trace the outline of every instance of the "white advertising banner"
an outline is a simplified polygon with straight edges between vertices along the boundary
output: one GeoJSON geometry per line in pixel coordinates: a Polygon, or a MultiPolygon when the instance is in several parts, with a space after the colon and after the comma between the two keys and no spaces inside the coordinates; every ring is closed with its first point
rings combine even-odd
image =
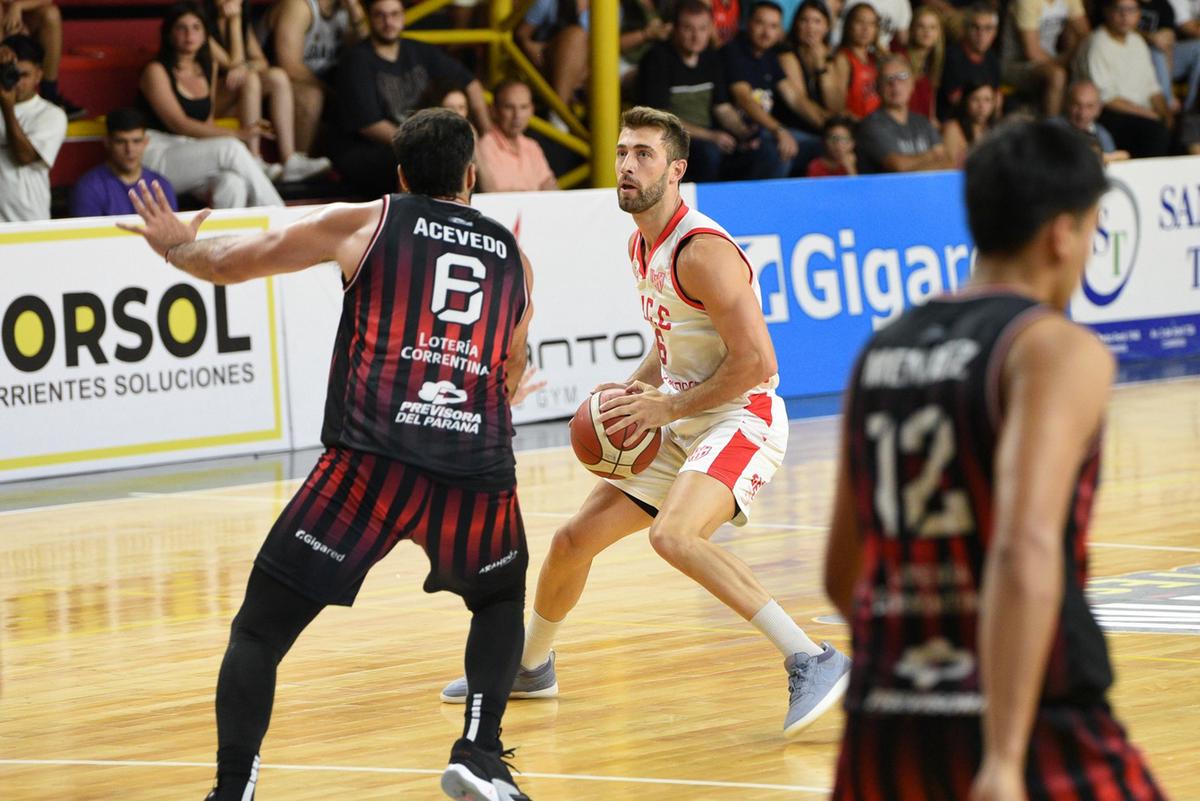
{"type": "MultiPolygon", "coordinates": [[[[94,219],[0,227],[0,336],[0,480],[290,448],[277,290],[273,279],[222,288],[198,281],[165,264],[139,238],[117,230],[110,221],[94,219]]],[[[267,229],[270,220],[263,212],[218,213],[204,225],[202,236],[267,229]]]]}
{"type": "Polygon", "coordinates": [[[1108,170],[1113,187],[1102,200],[1099,227],[1082,286],[1070,304],[1073,319],[1093,326],[1112,351],[1123,358],[1160,358],[1200,351],[1200,157],[1178,157],[1117,163],[1108,170]]]}

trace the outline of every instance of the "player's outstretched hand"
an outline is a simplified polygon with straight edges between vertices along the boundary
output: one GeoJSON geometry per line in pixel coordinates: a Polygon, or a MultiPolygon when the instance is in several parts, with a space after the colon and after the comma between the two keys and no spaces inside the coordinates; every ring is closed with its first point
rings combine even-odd
{"type": "Polygon", "coordinates": [[[518,406],[530,395],[539,390],[547,386],[548,382],[545,380],[534,382],[533,378],[538,372],[537,367],[529,366],[524,372],[520,381],[510,400],[510,406],[518,406]]]}
{"type": "Polygon", "coordinates": [[[1023,772],[1020,765],[1009,764],[985,758],[983,765],[976,776],[969,795],[969,801],[1027,801],[1023,772]]]}
{"type": "Polygon", "coordinates": [[[631,425],[637,426],[629,439],[637,442],[643,433],[662,426],[674,420],[679,416],[674,411],[673,400],[674,396],[663,393],[657,388],[641,381],[634,381],[626,385],[613,385],[618,389],[624,388],[626,394],[606,401],[600,408],[600,421],[608,424],[605,430],[606,434],[614,434],[631,425]]]}
{"type": "Polygon", "coordinates": [[[201,225],[211,213],[211,209],[205,209],[197,213],[188,224],[173,212],[162,188],[156,180],[148,187],[143,179],[128,193],[135,209],[143,221],[144,225],[116,222],[117,227],[142,236],[155,253],[165,258],[168,250],[174,246],[194,241],[201,225]]]}

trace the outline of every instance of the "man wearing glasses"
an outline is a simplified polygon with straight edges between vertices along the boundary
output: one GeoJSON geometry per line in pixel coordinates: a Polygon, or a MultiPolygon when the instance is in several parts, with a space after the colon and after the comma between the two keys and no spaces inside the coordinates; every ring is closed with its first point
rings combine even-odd
{"type": "Polygon", "coordinates": [[[908,110],[908,103],[913,91],[913,81],[906,59],[892,55],[881,61],[878,68],[878,88],[882,103],[881,107],[862,122],[858,134],[859,169],[861,173],[908,172],[949,169],[954,166],[932,122],[926,116],[908,110]]]}
{"type": "Polygon", "coordinates": [[[968,84],[992,86],[998,92],[1001,85],[1001,70],[999,56],[993,48],[999,29],[998,14],[994,6],[984,0],[979,0],[967,10],[963,35],[959,41],[947,46],[941,84],[936,108],[939,119],[943,121],[950,119],[956,113],[963,89],[968,84]]]}

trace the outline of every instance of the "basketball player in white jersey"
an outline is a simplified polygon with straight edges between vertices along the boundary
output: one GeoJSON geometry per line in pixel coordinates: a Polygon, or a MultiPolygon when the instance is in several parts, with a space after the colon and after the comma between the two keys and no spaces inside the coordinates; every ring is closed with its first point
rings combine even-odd
{"type": "MultiPolygon", "coordinates": [[[[759,629],[784,655],[790,695],[784,734],[794,737],[840,699],[848,682],[849,660],[830,645],[814,643],[766,591],[743,562],[709,540],[722,523],[746,524],[755,495],[772,477],[784,457],[788,427],[783,401],[773,391],[778,382],[776,359],[764,319],[756,281],[749,260],[719,224],[684,205],[678,187],[686,170],[689,136],[674,114],[638,106],[623,115],[616,160],[618,203],[638,224],[629,244],[632,271],[640,293],[643,314],[653,328],[657,345],[626,382],[602,385],[596,389],[624,389],[625,394],[604,404],[601,417],[611,434],[631,424],[637,427],[634,442],[645,429],[662,428],[663,444],[651,466],[633,478],[600,481],[578,512],[556,533],[541,571],[513,698],[555,696],[558,691],[551,645],[558,629],[583,592],[592,559],[612,543],[647,527],[654,551],[759,629]]],[[[462,703],[468,692],[463,678],[444,689],[442,700],[462,703]]]]}

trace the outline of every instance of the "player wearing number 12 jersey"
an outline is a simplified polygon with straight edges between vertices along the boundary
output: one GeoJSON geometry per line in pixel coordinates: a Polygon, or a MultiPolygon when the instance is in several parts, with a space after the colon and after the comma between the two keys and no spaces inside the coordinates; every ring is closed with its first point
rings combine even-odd
{"type": "Polygon", "coordinates": [[[1050,123],[1019,123],[994,133],[973,152],[966,165],[966,204],[978,256],[972,283],[958,295],[935,298],[876,333],[860,355],[847,393],[842,448],[826,569],[827,591],[852,626],[854,664],[845,703],[847,718],[833,796],[838,801],[1155,801],[1164,797],[1104,700],[1112,678],[1104,638],[1085,601],[1086,532],[1099,473],[1100,428],[1113,373],[1113,359],[1095,336],[1062,315],[1089,258],[1106,180],[1099,162],[1082,136],[1050,123]]]}
{"type": "MultiPolygon", "coordinates": [[[[616,157],[619,206],[632,214],[637,228],[630,241],[630,266],[640,294],[643,314],[654,330],[656,346],[627,382],[597,388],[624,388],[626,394],[605,404],[601,417],[613,431],[632,424],[640,431],[661,426],[664,443],[646,471],[622,481],[600,481],[576,514],[555,535],[541,573],[513,697],[547,697],[558,692],[551,644],[559,627],[582,593],[593,558],[616,541],[648,526],[650,543],[662,558],[700,584],[766,635],[785,657],[790,695],[784,733],[795,736],[837,701],[845,687],[849,661],[831,645],[814,643],[758,582],[747,565],[709,539],[722,523],[746,524],[754,497],[779,466],[786,448],[787,422],[782,401],[775,395],[776,363],[752,269],[744,254],[718,224],[684,205],[678,186],[687,166],[688,135],[677,118],[665,112],[637,106],[624,114],[616,157]]],[[[443,690],[443,701],[463,702],[471,682],[459,679],[443,690]]]]}
{"type": "Polygon", "coordinates": [[[269,724],[277,666],[306,625],[328,604],[351,605],[367,572],[403,538],[422,546],[431,562],[425,591],[449,590],[461,596],[473,615],[464,658],[472,687],[462,732],[442,777],[442,789],[455,800],[526,801],[505,765],[498,731],[520,656],[527,552],[516,492],[508,401],[525,367],[526,335],[531,314],[529,266],[511,233],[467,204],[475,180],[473,130],[459,115],[441,109],[418,112],[401,125],[393,141],[403,193],[365,204],[334,204],[279,230],[255,236],[195,240],[203,212],[188,226],[172,215],[159,187],[130,194],[146,225],[133,228],[173,265],[203,279],[228,283],[337,261],[346,291],[330,374],[322,440],[327,449],[268,534],[254,565],[221,667],[216,694],[218,737],[217,785],[205,801],[250,801],[256,790],[259,749],[269,724]]]}

